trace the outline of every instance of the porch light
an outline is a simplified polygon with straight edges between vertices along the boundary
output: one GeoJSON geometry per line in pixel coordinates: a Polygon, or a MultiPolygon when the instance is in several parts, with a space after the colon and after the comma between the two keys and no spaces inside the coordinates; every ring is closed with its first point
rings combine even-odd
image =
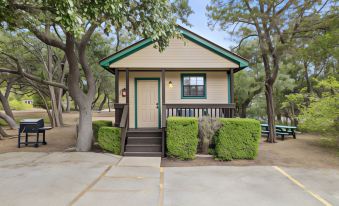
{"type": "Polygon", "coordinates": [[[126,88],[123,88],[121,91],[121,93],[122,97],[126,97],[126,88]]]}
{"type": "Polygon", "coordinates": [[[169,88],[173,88],[173,84],[172,81],[168,81],[170,82],[168,84],[169,88]]]}

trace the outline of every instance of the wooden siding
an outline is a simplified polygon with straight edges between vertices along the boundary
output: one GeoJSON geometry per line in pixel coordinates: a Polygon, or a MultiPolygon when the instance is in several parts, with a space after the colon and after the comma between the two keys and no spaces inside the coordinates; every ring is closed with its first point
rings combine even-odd
{"type": "Polygon", "coordinates": [[[238,65],[201,46],[189,40],[185,39],[171,39],[168,47],[161,53],[155,48],[151,45],[144,48],[139,51],[116,62],[110,65],[111,68],[238,68],[238,65]]]}
{"type": "MultiPolygon", "coordinates": [[[[181,99],[181,73],[188,73],[186,72],[166,72],[165,77],[165,103],[168,104],[228,104],[228,80],[226,71],[220,72],[189,72],[192,73],[206,73],[206,83],[207,95],[206,99],[181,99]],[[173,88],[168,88],[168,82],[172,80],[173,88]]],[[[159,77],[161,80],[161,71],[157,72],[130,72],[130,93],[129,116],[130,128],[135,128],[135,90],[134,92],[135,85],[134,81],[136,77],[159,77]]],[[[119,72],[119,103],[126,103],[126,98],[121,96],[121,91],[125,86],[125,72],[119,72]]],[[[162,91],[161,87],[159,91],[162,91]]],[[[159,100],[161,101],[161,95],[159,100]]],[[[161,106],[162,102],[159,102],[161,106]]]]}

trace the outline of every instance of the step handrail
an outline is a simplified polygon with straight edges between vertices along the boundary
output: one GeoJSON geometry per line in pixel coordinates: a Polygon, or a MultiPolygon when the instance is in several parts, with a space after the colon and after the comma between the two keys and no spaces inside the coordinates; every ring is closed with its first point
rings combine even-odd
{"type": "Polygon", "coordinates": [[[125,106],[124,104],[122,116],[120,124],[121,132],[121,155],[125,154],[124,153],[125,148],[126,138],[128,127],[128,105],[126,104],[125,106]]]}

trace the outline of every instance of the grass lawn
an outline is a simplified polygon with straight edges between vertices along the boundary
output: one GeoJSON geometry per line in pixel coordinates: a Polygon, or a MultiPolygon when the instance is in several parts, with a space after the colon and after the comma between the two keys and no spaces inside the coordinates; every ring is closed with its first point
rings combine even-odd
{"type": "MultiPolygon", "coordinates": [[[[22,119],[32,119],[43,118],[45,123],[46,124],[50,124],[50,121],[46,112],[19,112],[21,111],[15,112],[14,110],[14,114],[15,120],[18,124],[22,119]]],[[[7,126],[7,123],[2,119],[0,119],[0,126],[7,126]]]]}

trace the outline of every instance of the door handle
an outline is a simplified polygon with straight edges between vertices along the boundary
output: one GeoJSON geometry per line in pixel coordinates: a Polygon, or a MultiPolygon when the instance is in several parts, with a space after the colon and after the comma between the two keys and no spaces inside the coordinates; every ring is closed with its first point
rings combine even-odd
{"type": "Polygon", "coordinates": [[[159,107],[159,103],[157,101],[156,106],[157,110],[159,107]]]}

